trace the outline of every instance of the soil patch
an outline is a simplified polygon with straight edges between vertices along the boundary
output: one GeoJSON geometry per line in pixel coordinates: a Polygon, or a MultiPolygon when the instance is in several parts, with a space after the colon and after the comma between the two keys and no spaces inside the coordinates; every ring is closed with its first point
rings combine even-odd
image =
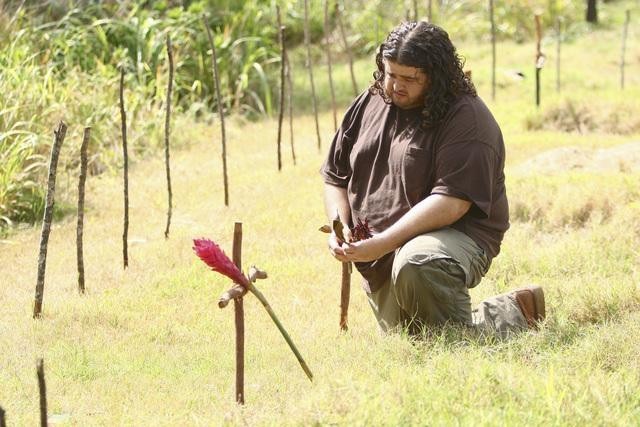
{"type": "Polygon", "coordinates": [[[573,170],[578,170],[594,172],[640,172],[640,141],[603,149],[590,149],[572,146],[562,147],[544,152],[522,163],[516,167],[517,171],[527,174],[533,174],[542,173],[547,174],[562,173],[573,170]]]}

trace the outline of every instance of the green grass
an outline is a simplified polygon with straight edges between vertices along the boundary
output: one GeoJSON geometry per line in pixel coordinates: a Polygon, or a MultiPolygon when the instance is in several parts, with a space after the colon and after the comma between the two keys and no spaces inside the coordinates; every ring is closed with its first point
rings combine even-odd
{"type": "MultiPolygon", "coordinates": [[[[223,206],[219,127],[182,119],[174,123],[174,135],[185,148],[172,152],[174,212],[170,239],[163,239],[166,203],[163,161],[160,156],[133,162],[130,178],[131,211],[129,269],[122,269],[122,181],[117,173],[88,178],[85,240],[86,296],[76,292],[75,219],[71,214],[56,221],[49,244],[43,320],[31,319],[36,276],[39,227],[14,232],[0,243],[0,406],[6,410],[8,425],[35,425],[38,421],[37,357],[44,357],[50,415],[65,425],[327,425],[637,425],[640,421],[640,282],[639,171],[557,171],[543,176],[519,167],[535,155],[560,146],[609,147],[640,139],[640,135],[581,134],[526,130],[526,120],[536,113],[531,75],[522,82],[503,81],[495,101],[489,101],[488,49],[466,42],[459,49],[468,59],[480,92],[501,122],[507,146],[507,180],[513,223],[487,277],[471,291],[473,301],[532,282],[545,286],[549,316],[540,329],[502,341],[453,326],[429,330],[416,339],[401,335],[380,336],[357,277],[353,276],[349,333],[339,332],[339,265],[327,254],[325,238],[316,228],[324,223],[321,180],[317,172],[332,135],[332,118],[325,102],[321,115],[322,153],[317,152],[313,117],[301,114],[295,118],[298,165],[293,167],[285,137],[283,172],[276,171],[274,119],[251,124],[235,118],[228,123],[230,207],[223,206]],[[254,264],[269,272],[269,279],[257,282],[315,374],[311,384],[257,299],[246,296],[246,406],[234,404],[234,340],[232,308],[217,309],[217,298],[231,283],[206,268],[191,251],[191,238],[210,237],[230,253],[234,221],[244,223],[243,266],[254,264]]],[[[638,98],[639,74],[629,72],[628,90],[622,93],[616,86],[617,33],[600,32],[565,46],[567,73],[576,73],[560,95],[553,94],[554,80],[546,77],[541,111],[564,97],[597,104],[600,99],[638,98]],[[590,47],[613,57],[601,67],[586,67],[590,47]]],[[[531,68],[532,46],[500,44],[500,68],[531,68]]],[[[61,200],[74,201],[75,174],[60,180],[61,200]]],[[[363,88],[369,74],[370,65],[362,60],[356,64],[363,88]]],[[[336,67],[341,87],[350,88],[345,64],[336,67]]],[[[326,79],[318,77],[319,92],[327,99],[326,79]]],[[[639,57],[628,64],[637,71],[639,57]]]]}

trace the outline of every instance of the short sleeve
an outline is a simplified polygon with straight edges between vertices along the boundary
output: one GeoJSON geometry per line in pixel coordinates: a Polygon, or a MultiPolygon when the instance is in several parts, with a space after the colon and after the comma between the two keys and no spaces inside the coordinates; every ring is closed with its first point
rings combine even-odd
{"type": "Polygon", "coordinates": [[[487,218],[492,210],[493,194],[497,156],[492,147],[482,142],[471,140],[447,144],[439,150],[436,159],[436,170],[435,183],[430,194],[442,194],[472,202],[471,214],[480,218],[487,218]]]}
{"type": "Polygon", "coordinates": [[[343,120],[333,139],[326,158],[320,170],[325,183],[336,186],[346,188],[352,175],[350,160],[351,149],[358,136],[362,114],[367,104],[370,97],[369,91],[365,90],[362,94],[358,96],[345,113],[343,120]]]}

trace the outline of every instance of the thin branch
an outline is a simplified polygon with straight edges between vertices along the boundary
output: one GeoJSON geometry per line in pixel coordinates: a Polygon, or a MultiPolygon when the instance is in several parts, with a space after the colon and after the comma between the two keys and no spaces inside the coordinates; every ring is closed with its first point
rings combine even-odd
{"type": "Polygon", "coordinates": [[[47,427],[48,418],[47,415],[47,404],[46,387],[44,371],[44,365],[43,360],[41,357],[37,362],[37,374],[39,390],[40,414],[40,423],[42,427],[47,427]]]}
{"type": "Polygon", "coordinates": [[[124,82],[125,72],[124,65],[121,69],[120,88],[119,92],[120,102],[121,123],[122,133],[122,144],[124,164],[123,171],[123,178],[124,184],[123,188],[124,198],[124,213],[122,243],[123,241],[123,262],[124,268],[128,268],[128,238],[129,216],[129,205],[128,182],[128,156],[127,137],[126,114],[124,100],[124,82]]]}
{"type": "Polygon", "coordinates": [[[224,184],[224,194],[225,206],[229,206],[229,194],[227,169],[226,146],[226,137],[223,104],[221,94],[220,83],[215,45],[210,29],[205,18],[203,18],[204,25],[206,29],[212,53],[212,60],[213,76],[215,84],[215,88],[221,125],[222,145],[223,180],[224,184]]]}
{"type": "Polygon", "coordinates": [[[167,35],[166,43],[169,66],[169,76],[166,100],[165,136],[165,163],[168,197],[168,204],[166,228],[164,234],[166,239],[169,237],[170,226],[172,214],[172,193],[170,167],[170,132],[171,110],[174,66],[173,61],[173,51],[170,36],[167,35]]]}
{"type": "Polygon", "coordinates": [[[85,290],[84,264],[83,255],[83,237],[84,215],[85,188],[87,173],[87,152],[91,129],[90,127],[85,127],[84,130],[82,143],[80,153],[81,160],[80,167],[80,171],[78,187],[77,229],[76,243],[77,249],[78,286],[79,293],[84,294],[85,290]]]}
{"type": "Polygon", "coordinates": [[[33,317],[38,319],[41,315],[43,298],[46,263],[48,242],[52,223],[55,200],[55,189],[58,159],[62,144],[66,135],[67,127],[65,123],[60,121],[57,128],[54,132],[55,136],[49,164],[46,200],[43,222],[41,233],[38,264],[37,280],[35,298],[33,317]]]}
{"type": "Polygon", "coordinates": [[[280,88],[279,111],[278,122],[277,145],[277,164],[279,172],[282,168],[281,141],[282,137],[282,129],[284,113],[285,85],[285,72],[286,64],[285,57],[286,53],[285,48],[285,28],[282,24],[281,19],[280,7],[276,4],[276,9],[278,30],[281,53],[280,62],[280,88]]]}

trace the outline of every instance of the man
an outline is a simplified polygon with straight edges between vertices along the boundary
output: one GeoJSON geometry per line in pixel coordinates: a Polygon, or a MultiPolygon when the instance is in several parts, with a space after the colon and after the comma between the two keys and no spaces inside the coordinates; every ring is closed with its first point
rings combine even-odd
{"type": "Polygon", "coordinates": [[[377,50],[374,84],[352,103],[335,137],[321,171],[325,184],[325,208],[330,219],[338,215],[346,231],[360,220],[367,220],[373,234],[370,239],[350,243],[351,233],[345,233],[346,243],[332,233],[329,239],[329,250],[339,262],[354,262],[363,277],[368,299],[380,326],[384,331],[407,326],[412,331],[423,325],[436,325],[450,321],[504,332],[533,326],[544,317],[544,300],[541,287],[530,287],[486,300],[472,313],[468,288],[476,286],[487,271],[509,226],[507,200],[503,173],[505,152],[501,131],[493,116],[478,96],[470,78],[464,74],[461,61],[445,30],[426,22],[406,22],[395,28],[377,50]]]}

